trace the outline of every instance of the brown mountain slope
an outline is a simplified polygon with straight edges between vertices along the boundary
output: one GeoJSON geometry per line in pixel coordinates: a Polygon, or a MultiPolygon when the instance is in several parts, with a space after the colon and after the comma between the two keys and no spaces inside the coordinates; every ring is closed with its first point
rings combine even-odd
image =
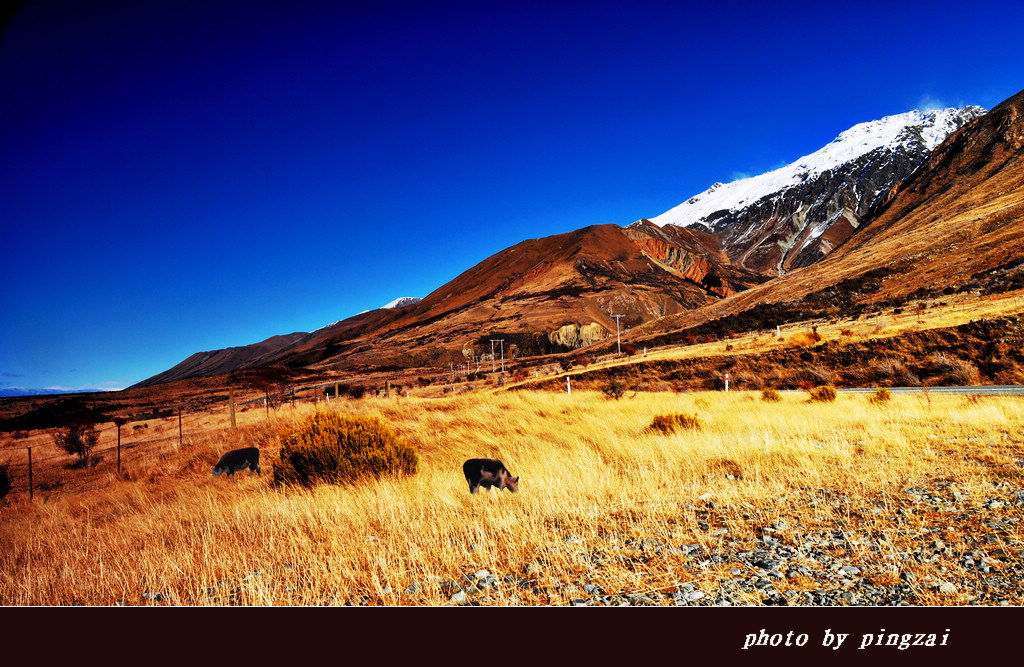
{"type": "Polygon", "coordinates": [[[195,353],[170,369],[132,386],[143,387],[193,377],[209,376],[229,372],[233,370],[258,366],[268,363],[272,357],[284,349],[288,348],[309,335],[300,331],[287,335],[277,335],[255,344],[204,352],[195,353]]]}
{"type": "Polygon", "coordinates": [[[817,264],[803,268],[701,309],[653,323],[629,334],[640,341],[659,332],[688,328],[720,317],[741,313],[761,304],[792,302],[845,281],[853,281],[873,271],[872,292],[859,297],[866,302],[906,299],[909,295],[961,289],[983,282],[986,272],[1014,270],[1024,259],[1024,90],[961,129],[933,151],[915,173],[890,193],[884,202],[869,213],[856,233],[817,264]]]}
{"type": "Polygon", "coordinates": [[[617,313],[626,327],[695,308],[743,290],[768,278],[730,265],[714,235],[672,226],[660,228],[646,221],[625,229],[613,224],[591,226],[568,233],[524,241],[487,258],[411,306],[368,311],[309,334],[276,337],[260,344],[195,354],[173,368],[135,386],[143,386],[264,365],[278,365],[322,371],[447,365],[489,352],[491,339],[504,339],[510,356],[565,351],[615,334],[617,313]]]}
{"type": "Polygon", "coordinates": [[[413,305],[396,312],[394,316],[362,328],[354,328],[309,340],[276,356],[273,363],[320,369],[439,365],[488,352],[490,338],[504,339],[511,354],[535,354],[574,348],[615,334],[615,314],[622,315],[623,324],[629,326],[710,303],[765,279],[759,275],[730,267],[713,236],[679,228],[661,229],[653,225],[627,229],[611,224],[593,226],[563,234],[524,241],[484,260],[413,305]]]}

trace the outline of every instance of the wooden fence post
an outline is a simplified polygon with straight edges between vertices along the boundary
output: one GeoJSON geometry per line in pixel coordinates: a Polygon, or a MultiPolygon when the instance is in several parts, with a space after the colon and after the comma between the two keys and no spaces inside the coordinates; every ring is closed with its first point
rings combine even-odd
{"type": "Polygon", "coordinates": [[[179,450],[183,445],[183,440],[182,417],[182,407],[180,404],[178,410],[179,432],[179,450]]]}
{"type": "Polygon", "coordinates": [[[28,472],[30,492],[30,501],[33,499],[34,495],[33,479],[32,460],[32,448],[28,446],[28,472]]]}
{"type": "Polygon", "coordinates": [[[235,429],[237,428],[236,421],[235,407],[234,394],[233,388],[229,390],[230,413],[232,428],[235,429]]]}

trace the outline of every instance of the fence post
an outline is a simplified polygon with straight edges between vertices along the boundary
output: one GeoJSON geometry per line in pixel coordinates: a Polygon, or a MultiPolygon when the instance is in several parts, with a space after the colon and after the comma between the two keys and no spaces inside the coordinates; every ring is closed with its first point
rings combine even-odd
{"type": "Polygon", "coordinates": [[[179,432],[179,450],[183,445],[183,441],[182,418],[182,408],[180,404],[178,410],[179,432]]]}
{"type": "Polygon", "coordinates": [[[567,394],[571,396],[571,388],[570,379],[567,375],[566,379],[567,387],[567,394]]]}
{"type": "Polygon", "coordinates": [[[235,429],[237,428],[236,421],[235,407],[234,394],[233,388],[229,390],[230,413],[232,428],[235,429]]]}
{"type": "Polygon", "coordinates": [[[30,492],[30,502],[34,497],[33,477],[32,462],[32,448],[28,446],[28,472],[30,492]]]}
{"type": "Polygon", "coordinates": [[[117,450],[117,470],[118,476],[120,476],[121,468],[121,424],[119,421],[117,424],[118,433],[117,450]]]}

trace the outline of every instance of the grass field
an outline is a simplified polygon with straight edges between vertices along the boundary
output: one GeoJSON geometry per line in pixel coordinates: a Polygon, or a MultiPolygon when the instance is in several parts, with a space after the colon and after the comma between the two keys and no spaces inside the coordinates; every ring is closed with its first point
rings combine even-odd
{"type": "MultiPolygon", "coordinates": [[[[22,493],[0,511],[0,603],[8,605],[133,604],[449,604],[452,583],[483,568],[506,581],[478,599],[485,604],[526,605],[567,603],[577,586],[595,585],[610,595],[675,590],[684,583],[706,592],[737,575],[735,562],[703,562],[682,552],[649,545],[752,543],[768,531],[799,548],[811,534],[841,531],[847,538],[846,556],[878,584],[939,575],[957,584],[955,594],[920,586],[912,604],[965,604],[974,600],[963,555],[982,548],[998,571],[1020,568],[1020,503],[1013,503],[1024,479],[1024,401],[1014,397],[900,396],[876,406],[866,396],[842,395],[833,403],[810,403],[803,394],[783,393],[779,403],[762,402],[758,393],[646,393],[613,401],[596,392],[552,393],[520,391],[433,399],[345,400],[318,408],[379,416],[419,447],[421,472],[409,478],[371,481],[345,487],[279,488],[271,485],[278,432],[295,424],[316,406],[285,407],[268,418],[261,409],[239,413],[239,431],[232,431],[225,412],[210,413],[191,424],[187,446],[169,445],[127,465],[120,479],[109,469],[74,473],[94,477],[87,489],[30,503],[22,493]],[[498,457],[521,479],[519,494],[491,491],[470,495],[460,468],[469,457],[498,457]],[[224,450],[253,444],[263,451],[263,477],[211,480],[210,468],[224,450]],[[940,488],[964,510],[957,515],[907,500],[907,488],[940,488]],[[665,433],[649,429],[656,415],[695,414],[701,425],[665,433]],[[938,530],[946,546],[937,557],[884,559],[884,553],[904,554],[933,541],[938,530]],[[998,531],[986,527],[994,512],[1005,519],[998,531]]],[[[794,576],[775,583],[781,591],[809,589],[810,578],[794,576]]],[[[760,605],[765,599],[754,591],[735,602],[760,605]]],[[[1009,603],[1024,604],[1024,591],[1017,589],[1009,603]]],[[[811,558],[798,564],[820,568],[811,558]]]]}

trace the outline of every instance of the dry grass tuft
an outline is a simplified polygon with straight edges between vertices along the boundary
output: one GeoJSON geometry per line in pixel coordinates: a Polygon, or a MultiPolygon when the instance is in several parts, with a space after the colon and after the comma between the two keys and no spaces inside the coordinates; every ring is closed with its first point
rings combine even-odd
{"type": "Polygon", "coordinates": [[[665,434],[672,433],[679,429],[701,430],[703,426],[699,418],[694,414],[672,414],[668,415],[656,415],[648,429],[653,431],[665,434]]]}
{"type": "Polygon", "coordinates": [[[888,389],[884,387],[881,387],[876,389],[875,393],[868,397],[869,402],[873,404],[880,404],[889,402],[891,400],[892,396],[888,389]]]}
{"type": "Polygon", "coordinates": [[[809,402],[834,402],[837,396],[837,392],[835,388],[829,385],[816,387],[809,392],[809,402]]]}
{"type": "Polygon", "coordinates": [[[822,340],[822,336],[816,331],[811,331],[809,332],[799,332],[791,335],[788,340],[791,345],[799,347],[805,347],[813,345],[822,340]]]}
{"type": "Polygon", "coordinates": [[[717,458],[709,461],[709,473],[713,475],[716,473],[724,475],[728,479],[743,479],[742,467],[734,460],[726,458],[717,458]]]}

